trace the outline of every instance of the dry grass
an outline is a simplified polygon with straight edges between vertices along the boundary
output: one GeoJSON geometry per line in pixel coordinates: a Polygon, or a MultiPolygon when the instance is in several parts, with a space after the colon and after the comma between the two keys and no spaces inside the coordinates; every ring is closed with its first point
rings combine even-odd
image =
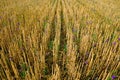
{"type": "Polygon", "coordinates": [[[119,0],[100,0],[102,1],[96,0],[0,0],[0,80],[120,80],[120,9],[119,0]]]}

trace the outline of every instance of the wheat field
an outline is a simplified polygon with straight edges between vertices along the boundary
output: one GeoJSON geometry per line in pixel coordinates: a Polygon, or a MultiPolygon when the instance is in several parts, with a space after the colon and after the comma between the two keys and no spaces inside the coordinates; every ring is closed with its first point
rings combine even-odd
{"type": "Polygon", "coordinates": [[[120,80],[120,0],[0,0],[0,80],[120,80]]]}

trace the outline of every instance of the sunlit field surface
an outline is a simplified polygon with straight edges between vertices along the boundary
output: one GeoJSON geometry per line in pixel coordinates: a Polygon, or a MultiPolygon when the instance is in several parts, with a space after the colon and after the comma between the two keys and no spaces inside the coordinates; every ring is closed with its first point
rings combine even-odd
{"type": "Polygon", "coordinates": [[[120,0],[0,0],[0,80],[120,80],[120,0]]]}

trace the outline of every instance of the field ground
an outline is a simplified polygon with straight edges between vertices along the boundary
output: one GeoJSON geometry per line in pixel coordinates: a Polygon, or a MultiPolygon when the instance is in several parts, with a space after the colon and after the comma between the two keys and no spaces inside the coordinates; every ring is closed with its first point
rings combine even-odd
{"type": "Polygon", "coordinates": [[[120,80],[120,0],[0,0],[0,80],[120,80]]]}

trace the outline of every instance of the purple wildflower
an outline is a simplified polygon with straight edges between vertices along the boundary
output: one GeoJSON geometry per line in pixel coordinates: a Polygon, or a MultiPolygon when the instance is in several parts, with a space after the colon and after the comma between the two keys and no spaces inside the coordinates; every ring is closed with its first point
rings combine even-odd
{"type": "Polygon", "coordinates": [[[113,45],[116,45],[116,42],[113,42],[113,45]]]}
{"type": "Polygon", "coordinates": [[[117,77],[113,75],[112,78],[112,80],[116,79],[117,77]]]}
{"type": "Polygon", "coordinates": [[[120,42],[120,37],[118,39],[120,42]]]}
{"type": "Polygon", "coordinates": [[[88,61],[83,62],[87,65],[88,63],[88,61]]]}

